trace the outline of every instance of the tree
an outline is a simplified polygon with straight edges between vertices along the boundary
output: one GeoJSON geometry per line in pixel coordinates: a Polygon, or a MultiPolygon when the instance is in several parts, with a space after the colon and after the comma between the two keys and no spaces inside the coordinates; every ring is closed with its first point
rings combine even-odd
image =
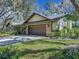
{"type": "Polygon", "coordinates": [[[72,3],[75,7],[76,11],[78,11],[79,13],[79,6],[77,2],[79,1],[77,0],[71,0],[72,3]]]}
{"type": "MultiPolygon", "coordinates": [[[[75,22],[79,22],[79,6],[76,2],[76,0],[71,0],[71,1],[75,8],[75,11],[71,12],[73,13],[67,14],[65,15],[68,20],[72,21],[74,21],[75,25],[74,23],[75,28],[77,23],[75,22]]],[[[70,23],[69,21],[67,22],[70,23]]]]}
{"type": "Polygon", "coordinates": [[[79,6],[76,2],[79,0],[71,0],[71,1],[75,8],[75,11],[70,14],[67,14],[66,17],[71,20],[79,20],[79,6]]]}
{"type": "Polygon", "coordinates": [[[6,4],[8,0],[1,0],[0,7],[0,18],[3,22],[4,23],[0,26],[2,26],[2,30],[3,30],[6,22],[5,22],[10,16],[11,14],[12,16],[13,11],[12,13],[12,8],[9,7],[8,4],[6,4]]]}
{"type": "Polygon", "coordinates": [[[3,29],[5,25],[5,24],[8,20],[9,17],[12,17],[9,19],[13,20],[14,17],[17,16],[18,16],[18,18],[14,20],[18,20],[20,21],[19,17],[23,17],[24,21],[28,16],[30,8],[29,0],[0,0],[0,19],[4,20],[3,21],[3,29]],[[22,13],[24,15],[19,15],[22,13]],[[6,16],[5,17],[5,15],[6,15],[6,16]]]}

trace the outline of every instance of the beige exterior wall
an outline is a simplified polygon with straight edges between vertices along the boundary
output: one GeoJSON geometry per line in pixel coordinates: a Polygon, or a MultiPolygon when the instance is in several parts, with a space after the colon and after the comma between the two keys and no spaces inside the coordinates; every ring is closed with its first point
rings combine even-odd
{"type": "MultiPolygon", "coordinates": [[[[53,32],[55,28],[59,29],[56,27],[60,26],[58,24],[59,20],[57,21],[42,21],[47,19],[43,17],[38,15],[34,15],[28,22],[27,24],[26,22],[27,27],[26,30],[26,34],[28,34],[28,26],[31,25],[35,25],[46,24],[46,36],[48,36],[50,32],[51,34],[52,30],[53,32]]],[[[61,19],[60,23],[62,21],[61,19]]],[[[60,27],[61,29],[61,26],[60,27]]]]}
{"type": "Polygon", "coordinates": [[[48,36],[50,32],[51,34],[52,30],[52,22],[49,22],[49,24],[46,24],[46,36],[48,36]]]}
{"type": "Polygon", "coordinates": [[[28,34],[28,27],[29,25],[40,25],[40,24],[46,24],[46,36],[48,36],[50,32],[50,33],[56,30],[59,30],[59,28],[60,26],[58,25],[58,21],[41,21],[41,22],[28,23],[26,24],[27,25],[27,28],[26,28],[26,34],[28,34]],[[58,26],[59,26],[59,27],[58,26]]]}
{"type": "Polygon", "coordinates": [[[26,27],[26,33],[28,36],[28,24],[26,27]]]}
{"type": "Polygon", "coordinates": [[[57,30],[58,30],[58,21],[53,21],[52,24],[52,31],[57,30]]]}
{"type": "Polygon", "coordinates": [[[50,21],[44,21],[44,22],[32,23],[25,24],[27,25],[26,32],[27,35],[28,33],[28,26],[31,25],[35,25],[46,24],[46,36],[48,36],[48,35],[51,31],[51,26],[52,28],[51,23],[50,21]]]}
{"type": "MultiPolygon", "coordinates": [[[[46,36],[50,35],[48,34],[50,33],[56,29],[57,31],[57,29],[60,30],[64,28],[62,25],[63,22],[64,24],[66,23],[62,20],[65,18],[62,18],[56,21],[42,21],[47,19],[43,17],[38,15],[34,15],[28,22],[29,23],[24,24],[26,25],[26,34],[28,34],[28,26],[31,25],[35,25],[46,24],[46,36]]],[[[67,24],[69,25],[67,25],[71,30],[72,26],[72,22],[70,21],[69,20],[67,24]]]]}
{"type": "Polygon", "coordinates": [[[28,22],[29,23],[24,24],[26,25],[26,34],[28,34],[28,26],[31,25],[35,25],[46,24],[46,34],[47,36],[47,32],[49,29],[47,26],[48,23],[49,25],[49,21],[43,21],[41,20],[45,20],[47,19],[43,17],[38,15],[34,15],[28,22]],[[38,22],[37,23],[37,21],[38,21],[38,22]],[[42,22],[39,22],[40,21],[42,22]],[[33,22],[34,22],[34,23],[33,24],[33,22]]]}
{"type": "Polygon", "coordinates": [[[30,24],[30,22],[25,24],[26,26],[29,25],[33,25],[44,24],[49,24],[51,22],[49,21],[42,21],[38,22],[33,22],[35,23],[31,22],[30,24]]]}
{"type": "Polygon", "coordinates": [[[38,15],[34,15],[28,22],[32,22],[39,21],[47,19],[43,17],[38,15]]]}

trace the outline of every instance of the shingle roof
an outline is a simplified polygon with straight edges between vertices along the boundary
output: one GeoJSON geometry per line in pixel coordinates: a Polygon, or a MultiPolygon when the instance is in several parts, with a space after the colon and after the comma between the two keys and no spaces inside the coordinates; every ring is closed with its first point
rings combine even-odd
{"type": "Polygon", "coordinates": [[[44,14],[37,12],[32,12],[32,13],[29,17],[24,23],[27,23],[30,18],[31,20],[32,16],[37,15],[38,15],[45,18],[49,20],[49,19],[52,20],[63,17],[66,15],[64,13],[60,14],[55,13],[51,15],[45,16],[44,14]]]}
{"type": "Polygon", "coordinates": [[[44,14],[37,12],[32,12],[34,13],[44,17],[49,19],[53,19],[64,16],[66,15],[63,13],[60,14],[54,13],[51,15],[49,15],[45,16],[44,14]]]}

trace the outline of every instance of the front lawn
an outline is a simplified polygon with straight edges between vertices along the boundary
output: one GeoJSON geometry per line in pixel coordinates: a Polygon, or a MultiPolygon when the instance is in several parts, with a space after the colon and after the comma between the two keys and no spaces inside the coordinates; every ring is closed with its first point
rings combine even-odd
{"type": "Polygon", "coordinates": [[[73,44],[79,44],[79,40],[54,40],[40,39],[42,40],[38,40],[24,43],[22,42],[21,42],[14,44],[5,46],[0,48],[1,52],[0,50],[0,59],[6,59],[4,58],[11,59],[47,59],[51,56],[55,56],[53,55],[57,54],[64,49],[66,45],[73,44]]]}

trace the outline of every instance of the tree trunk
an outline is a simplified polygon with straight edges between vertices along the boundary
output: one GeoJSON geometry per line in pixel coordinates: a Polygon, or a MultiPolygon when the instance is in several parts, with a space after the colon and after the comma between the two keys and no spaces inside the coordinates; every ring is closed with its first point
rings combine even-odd
{"type": "Polygon", "coordinates": [[[77,12],[78,11],[79,13],[79,6],[76,2],[76,0],[71,0],[71,1],[74,6],[77,12]]]}

